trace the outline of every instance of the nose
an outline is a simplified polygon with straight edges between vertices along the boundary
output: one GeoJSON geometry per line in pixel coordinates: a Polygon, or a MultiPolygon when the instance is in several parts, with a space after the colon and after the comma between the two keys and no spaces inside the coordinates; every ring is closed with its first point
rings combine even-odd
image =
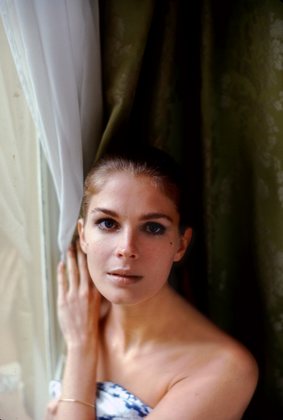
{"type": "Polygon", "coordinates": [[[138,254],[136,240],[135,236],[132,231],[128,230],[124,231],[126,232],[121,233],[121,235],[116,251],[116,255],[120,258],[133,259],[137,259],[139,255],[138,254]]]}

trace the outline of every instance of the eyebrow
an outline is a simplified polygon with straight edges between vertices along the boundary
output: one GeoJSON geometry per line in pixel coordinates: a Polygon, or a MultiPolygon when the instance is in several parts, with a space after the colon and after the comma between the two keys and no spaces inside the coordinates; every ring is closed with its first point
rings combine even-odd
{"type": "MultiPolygon", "coordinates": [[[[140,220],[162,219],[165,219],[172,223],[173,221],[173,219],[168,215],[163,213],[157,212],[154,212],[143,215],[140,220]]],[[[113,217],[119,217],[119,215],[114,211],[109,209],[97,207],[93,209],[92,208],[91,213],[100,212],[113,217]]]]}

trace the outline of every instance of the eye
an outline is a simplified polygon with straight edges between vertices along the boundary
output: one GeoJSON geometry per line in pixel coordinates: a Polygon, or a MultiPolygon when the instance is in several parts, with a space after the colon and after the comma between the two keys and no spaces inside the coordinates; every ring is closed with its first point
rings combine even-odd
{"type": "Polygon", "coordinates": [[[161,235],[165,233],[166,229],[162,224],[155,222],[148,222],[144,225],[143,229],[146,233],[154,235],[161,235]]]}
{"type": "Polygon", "coordinates": [[[118,228],[118,224],[117,223],[114,219],[108,218],[102,218],[104,219],[100,219],[95,222],[99,229],[103,230],[110,231],[114,230],[118,228]]]}

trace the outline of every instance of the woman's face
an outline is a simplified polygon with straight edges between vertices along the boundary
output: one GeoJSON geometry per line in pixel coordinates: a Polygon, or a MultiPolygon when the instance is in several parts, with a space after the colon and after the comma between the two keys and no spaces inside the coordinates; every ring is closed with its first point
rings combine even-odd
{"type": "Polygon", "coordinates": [[[134,304],[145,300],[153,296],[160,291],[167,282],[168,277],[173,262],[181,259],[190,240],[191,233],[189,228],[182,236],[179,231],[179,215],[175,205],[148,176],[135,176],[127,172],[115,172],[110,175],[103,185],[99,192],[93,195],[90,201],[86,221],[80,220],[78,224],[81,246],[87,257],[88,268],[95,285],[103,296],[113,303],[124,304],[134,304]]]}

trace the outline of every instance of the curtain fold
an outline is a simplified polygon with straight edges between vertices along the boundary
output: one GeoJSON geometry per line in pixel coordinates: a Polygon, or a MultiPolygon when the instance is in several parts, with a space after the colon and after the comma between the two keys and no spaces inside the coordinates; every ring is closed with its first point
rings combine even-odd
{"type": "Polygon", "coordinates": [[[19,82],[2,25],[0,20],[0,150],[0,212],[1,216],[0,227],[0,263],[1,269],[0,292],[0,335],[1,339],[0,358],[0,414],[2,418],[41,419],[43,414],[43,407],[47,402],[49,356],[47,352],[46,333],[48,323],[43,314],[46,303],[43,298],[42,281],[42,241],[40,219],[40,193],[38,189],[39,179],[39,146],[36,141],[34,125],[19,82]]]}
{"type": "Polygon", "coordinates": [[[79,2],[72,0],[61,1],[27,0],[0,0],[0,11],[16,66],[38,131],[38,135],[52,175],[59,204],[59,221],[58,244],[60,251],[64,255],[72,237],[79,212],[82,195],[83,175],[87,172],[95,157],[96,145],[99,141],[102,121],[102,103],[100,57],[99,10],[98,1],[83,0],[79,2]]]}
{"type": "Polygon", "coordinates": [[[209,314],[216,323],[242,341],[254,354],[259,364],[260,374],[259,386],[250,408],[246,414],[247,418],[281,418],[283,411],[283,365],[282,361],[283,347],[282,322],[283,310],[282,231],[282,168],[283,120],[282,116],[283,64],[283,4],[274,0],[226,2],[221,8],[218,1],[206,1],[203,11],[203,37],[202,60],[203,87],[202,91],[203,141],[206,179],[204,193],[205,197],[208,265],[208,288],[209,314]]]}
{"type": "Polygon", "coordinates": [[[175,83],[174,64],[174,59],[176,47],[175,38],[177,31],[177,15],[176,2],[169,1],[159,2],[148,0],[142,2],[118,0],[110,0],[101,3],[101,16],[102,58],[104,89],[104,118],[105,124],[98,154],[102,153],[114,144],[120,144],[122,148],[128,143],[150,142],[161,147],[166,147],[172,121],[167,118],[171,116],[170,109],[173,105],[174,100],[173,96],[175,83]]]}
{"type": "Polygon", "coordinates": [[[0,88],[4,93],[1,97],[1,136],[1,196],[0,257],[2,269],[1,284],[1,312],[0,333],[3,344],[0,353],[0,414],[6,418],[13,416],[24,419],[42,419],[48,398],[48,384],[53,366],[52,356],[60,351],[51,349],[51,335],[55,326],[53,322],[55,308],[54,301],[49,300],[55,288],[53,284],[46,284],[46,270],[54,272],[53,267],[46,266],[46,254],[56,255],[54,263],[59,259],[59,250],[63,258],[72,238],[79,213],[83,187],[83,178],[93,162],[100,138],[102,119],[102,100],[99,13],[98,1],[85,0],[78,2],[74,0],[55,1],[35,0],[0,0],[0,14],[17,71],[21,86],[9,85],[10,72],[15,78],[13,65],[4,70],[8,57],[4,53],[4,43],[1,37],[0,88]],[[23,104],[22,89],[30,109],[40,142],[53,179],[59,206],[59,224],[56,251],[47,249],[53,242],[43,243],[49,235],[44,229],[51,231],[55,227],[42,224],[43,209],[49,209],[49,204],[40,202],[41,182],[39,168],[39,152],[36,144],[32,143],[35,138],[34,127],[23,104]]]}

